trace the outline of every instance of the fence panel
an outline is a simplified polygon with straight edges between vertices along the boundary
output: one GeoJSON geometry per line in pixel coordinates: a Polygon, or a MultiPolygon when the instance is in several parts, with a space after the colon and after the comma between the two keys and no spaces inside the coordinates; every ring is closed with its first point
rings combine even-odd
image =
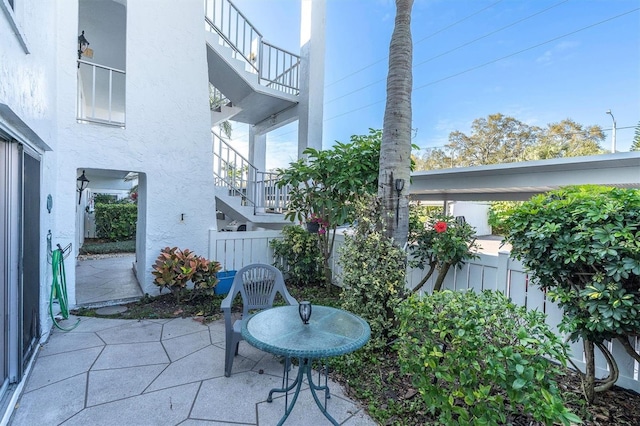
{"type": "MultiPolygon", "coordinates": [[[[563,316],[562,310],[546,299],[546,295],[534,284],[529,276],[524,270],[522,263],[510,258],[507,252],[502,252],[497,255],[481,254],[479,258],[465,264],[462,268],[449,271],[443,284],[443,289],[462,290],[472,288],[478,291],[485,289],[504,291],[513,302],[528,309],[537,309],[547,314],[547,322],[555,332],[563,316]]],[[[270,264],[274,263],[273,252],[268,243],[273,239],[282,239],[281,231],[226,232],[210,231],[209,258],[218,260],[225,270],[238,269],[246,265],[257,262],[270,264]]],[[[619,366],[620,374],[617,385],[640,393],[639,364],[625,352],[624,348],[615,340],[609,346],[619,366]]],[[[344,242],[344,235],[338,233],[330,262],[334,275],[334,284],[340,285],[341,270],[337,262],[339,248],[344,242]]],[[[570,343],[570,350],[572,361],[584,371],[583,347],[581,342],[570,343]]],[[[407,268],[407,288],[412,289],[420,282],[426,271],[407,268]]],[[[607,364],[597,350],[596,374],[600,378],[608,375],[607,364]]],[[[436,273],[420,290],[419,294],[428,293],[432,291],[436,273]]],[[[636,338],[631,342],[636,349],[640,349],[640,339],[636,338]]]]}
{"type": "Polygon", "coordinates": [[[229,232],[220,232],[212,230],[209,233],[209,258],[220,262],[223,270],[238,270],[247,265],[254,263],[258,263],[273,264],[274,260],[273,251],[269,245],[270,241],[274,239],[282,239],[282,233],[278,231],[229,232]]]}

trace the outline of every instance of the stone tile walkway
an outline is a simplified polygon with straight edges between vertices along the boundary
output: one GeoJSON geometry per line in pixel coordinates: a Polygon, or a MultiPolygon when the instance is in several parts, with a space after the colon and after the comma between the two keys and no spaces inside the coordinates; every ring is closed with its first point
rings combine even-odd
{"type": "Polygon", "coordinates": [[[112,304],[118,302],[138,299],[144,295],[133,272],[133,264],[135,260],[135,254],[116,255],[91,257],[77,260],[76,271],[76,306],[94,306],[102,304],[112,304]]]}
{"type": "MultiPolygon", "coordinates": [[[[224,322],[220,320],[207,325],[188,319],[152,320],[124,320],[81,317],[80,325],[70,333],[54,329],[47,343],[41,347],[9,424],[15,426],[50,425],[134,425],[138,426],[177,425],[276,425],[284,412],[284,395],[276,397],[272,403],[266,403],[268,390],[282,385],[282,365],[278,359],[241,342],[231,377],[224,377],[224,322]]],[[[370,426],[375,424],[358,404],[345,396],[340,386],[329,381],[332,397],[328,402],[328,410],[343,426],[370,426]]],[[[293,411],[284,424],[312,426],[329,424],[306,389],[302,391],[293,411]]],[[[65,323],[74,324],[77,317],[72,317],[65,323]]]]}

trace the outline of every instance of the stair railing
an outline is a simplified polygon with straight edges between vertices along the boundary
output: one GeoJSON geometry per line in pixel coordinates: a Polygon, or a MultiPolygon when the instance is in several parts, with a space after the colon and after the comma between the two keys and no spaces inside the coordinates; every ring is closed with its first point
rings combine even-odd
{"type": "Polygon", "coordinates": [[[299,73],[300,57],[283,49],[277,47],[265,41],[261,43],[260,66],[260,78],[264,81],[266,86],[274,88],[283,92],[295,95],[299,94],[299,73]]]}
{"type": "Polygon", "coordinates": [[[261,172],[216,133],[212,131],[213,139],[213,171],[215,185],[217,189],[225,188],[230,196],[241,197],[241,205],[253,207],[254,213],[284,213],[288,202],[288,187],[277,188],[277,174],[272,172],[261,172]]]}
{"type": "Polygon", "coordinates": [[[214,86],[210,84],[209,94],[209,98],[210,110],[220,112],[222,106],[231,106],[231,101],[222,94],[219,89],[214,86]]]}
{"type": "Polygon", "coordinates": [[[263,36],[237,8],[230,0],[204,0],[205,8],[205,25],[207,30],[217,33],[225,45],[231,48],[234,52],[234,57],[241,60],[249,66],[249,70],[258,74],[260,84],[271,87],[286,93],[297,95],[299,91],[299,71],[300,57],[290,52],[263,41],[263,36]]]}
{"type": "Polygon", "coordinates": [[[258,210],[267,213],[275,213],[282,214],[286,211],[289,199],[289,184],[281,188],[277,186],[278,178],[278,174],[273,172],[257,172],[256,190],[257,200],[258,210]]]}

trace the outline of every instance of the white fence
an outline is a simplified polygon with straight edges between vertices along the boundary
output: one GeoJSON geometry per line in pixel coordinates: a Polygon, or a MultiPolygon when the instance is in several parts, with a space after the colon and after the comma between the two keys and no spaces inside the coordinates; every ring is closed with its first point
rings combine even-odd
{"type": "MultiPolygon", "coordinates": [[[[481,254],[479,259],[468,262],[463,268],[449,271],[442,287],[453,290],[473,289],[477,291],[486,290],[498,290],[504,292],[515,303],[530,309],[537,309],[547,314],[547,322],[555,331],[562,318],[562,311],[553,303],[547,300],[545,293],[531,283],[530,277],[525,273],[521,262],[511,259],[508,252],[501,252],[497,255],[481,254]]],[[[219,261],[225,270],[239,269],[247,264],[256,263],[273,264],[273,251],[269,246],[269,242],[274,239],[282,239],[280,231],[222,232],[210,231],[209,258],[219,261]]],[[[640,392],[639,364],[629,356],[618,342],[609,342],[609,349],[617,361],[620,372],[616,385],[640,392]]],[[[340,269],[336,262],[338,248],[344,241],[343,235],[337,235],[331,264],[336,285],[340,285],[340,269]]],[[[584,359],[581,341],[571,345],[571,358],[584,372],[584,359]]],[[[424,271],[409,268],[407,272],[407,286],[412,289],[424,275],[424,271]]],[[[596,366],[598,378],[608,376],[607,363],[597,349],[596,366]]],[[[421,289],[421,293],[429,293],[433,287],[434,276],[421,289]]],[[[640,338],[635,338],[635,349],[640,349],[640,338]]]]}

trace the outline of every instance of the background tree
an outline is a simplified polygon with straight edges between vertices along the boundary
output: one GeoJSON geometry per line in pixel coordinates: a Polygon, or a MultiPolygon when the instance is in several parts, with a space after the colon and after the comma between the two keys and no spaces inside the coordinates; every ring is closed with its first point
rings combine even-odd
{"type": "Polygon", "coordinates": [[[605,137],[604,133],[599,126],[584,126],[568,118],[560,122],[548,124],[546,129],[539,133],[538,138],[528,151],[526,155],[526,159],[531,160],[539,160],[556,158],[571,157],[602,154],[604,152],[600,144],[604,141],[605,137]]]}
{"type": "Polygon", "coordinates": [[[424,153],[419,157],[415,157],[416,170],[434,170],[454,167],[453,159],[450,153],[445,152],[445,150],[441,148],[426,148],[424,153]]]}
{"type": "Polygon", "coordinates": [[[411,103],[412,81],[412,42],[410,26],[413,0],[396,0],[396,14],[394,30],[391,39],[389,51],[389,71],[387,81],[387,95],[383,125],[383,131],[379,162],[378,195],[381,201],[383,219],[385,223],[385,235],[393,238],[397,246],[402,247],[407,242],[409,222],[408,198],[411,160],[411,132],[412,110],[411,103]],[[395,185],[402,182],[402,187],[395,185]]]}
{"type": "Polygon", "coordinates": [[[600,154],[604,151],[601,146],[605,136],[600,126],[584,126],[568,118],[557,123],[552,123],[543,128],[528,125],[512,117],[497,113],[473,121],[471,135],[458,131],[450,132],[449,141],[444,147],[427,149],[425,153],[416,160],[417,170],[432,170],[453,167],[461,167],[505,163],[529,160],[535,160],[600,154]]]}
{"type": "Polygon", "coordinates": [[[524,160],[526,149],[534,144],[540,129],[534,126],[530,126],[514,118],[499,113],[490,115],[486,118],[478,118],[472,123],[471,134],[467,135],[459,131],[455,131],[450,134],[447,148],[454,152],[455,166],[473,166],[514,162],[524,160]]]}
{"type": "MultiPolygon", "coordinates": [[[[216,87],[209,83],[209,98],[210,110],[213,111],[220,107],[231,102],[223,96],[220,91],[216,87]]],[[[218,124],[220,130],[227,138],[231,138],[232,132],[232,125],[229,120],[225,120],[218,124]]]]}

